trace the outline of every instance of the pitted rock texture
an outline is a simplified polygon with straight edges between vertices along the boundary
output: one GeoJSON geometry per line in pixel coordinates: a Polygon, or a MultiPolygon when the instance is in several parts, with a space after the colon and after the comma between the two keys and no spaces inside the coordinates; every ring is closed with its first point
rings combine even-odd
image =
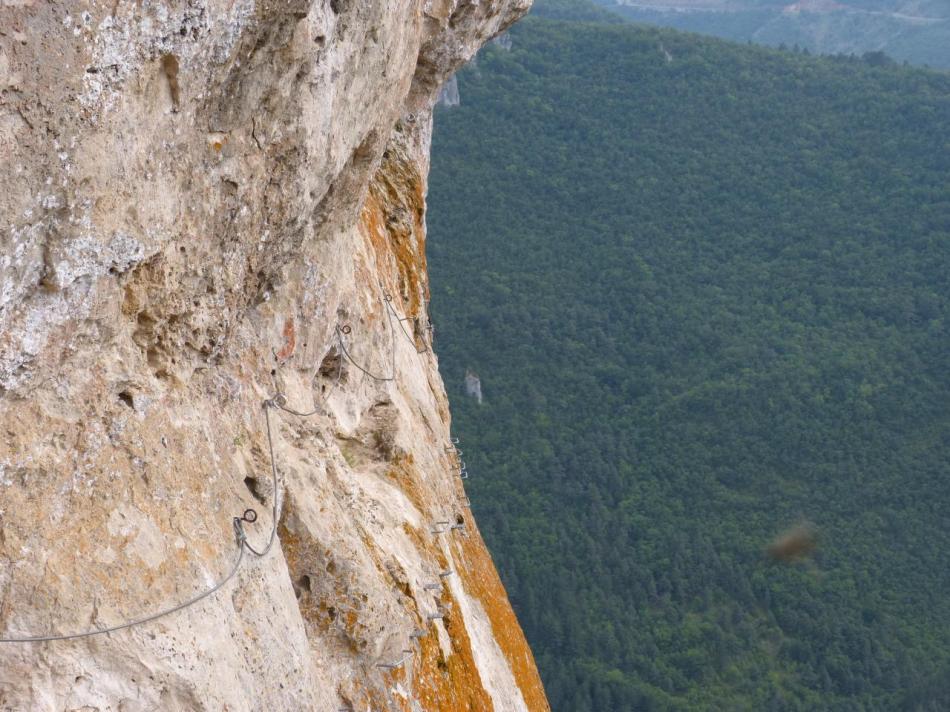
{"type": "Polygon", "coordinates": [[[432,101],[445,78],[527,10],[528,0],[352,0],[261,2],[230,0],[68,2],[2,0],[0,9],[0,428],[0,637],[71,632],[106,627],[165,608],[208,589],[230,569],[237,547],[231,518],[254,507],[259,521],[244,526],[253,545],[262,546],[271,528],[270,456],[262,402],[279,391],[306,418],[270,409],[282,501],[276,547],[262,559],[249,556],[222,590],[184,611],[129,630],[71,641],[0,644],[0,710],[548,710],[534,663],[467,505],[450,439],[449,407],[428,338],[424,205],[432,101]]]}

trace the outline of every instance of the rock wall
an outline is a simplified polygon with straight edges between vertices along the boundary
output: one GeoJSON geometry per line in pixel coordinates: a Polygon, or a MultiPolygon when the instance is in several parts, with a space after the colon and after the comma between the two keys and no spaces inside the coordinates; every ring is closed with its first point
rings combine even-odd
{"type": "Polygon", "coordinates": [[[240,564],[221,589],[183,610],[130,629],[67,640],[0,644],[0,710],[548,710],[533,660],[471,515],[451,445],[448,403],[429,342],[424,218],[431,103],[444,79],[527,10],[528,0],[284,0],[81,1],[1,0],[0,22],[0,429],[0,638],[93,631],[150,615],[206,592],[240,564]],[[276,527],[275,546],[261,558],[242,548],[233,519],[254,508],[258,521],[241,523],[249,545],[260,551],[276,527]]]}

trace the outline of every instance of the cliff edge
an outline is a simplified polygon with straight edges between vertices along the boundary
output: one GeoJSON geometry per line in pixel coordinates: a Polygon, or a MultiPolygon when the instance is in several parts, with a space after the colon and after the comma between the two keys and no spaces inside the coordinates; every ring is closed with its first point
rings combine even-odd
{"type": "Polygon", "coordinates": [[[444,79],[526,11],[530,0],[284,0],[93,1],[3,0],[0,4],[0,488],[0,702],[1,710],[446,710],[548,710],[534,662],[470,512],[428,320],[425,256],[425,199],[432,103],[444,79]]]}

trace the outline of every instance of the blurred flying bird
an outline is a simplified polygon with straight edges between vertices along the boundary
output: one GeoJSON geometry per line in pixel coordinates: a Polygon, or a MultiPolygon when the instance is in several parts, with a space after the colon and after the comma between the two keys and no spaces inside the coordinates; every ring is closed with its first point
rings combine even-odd
{"type": "Polygon", "coordinates": [[[808,524],[800,524],[780,534],[772,541],[766,549],[767,555],[774,560],[785,562],[799,561],[808,557],[813,553],[817,546],[817,537],[814,527],[808,524]]]}

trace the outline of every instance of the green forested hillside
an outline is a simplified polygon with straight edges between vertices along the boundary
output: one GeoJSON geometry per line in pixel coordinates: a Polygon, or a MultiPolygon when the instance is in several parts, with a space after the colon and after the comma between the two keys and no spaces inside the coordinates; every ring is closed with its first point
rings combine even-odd
{"type": "Polygon", "coordinates": [[[950,710],[950,76],[854,60],[821,59],[626,25],[580,24],[530,18],[512,29],[513,49],[489,48],[459,77],[462,106],[437,113],[430,184],[429,251],[438,349],[470,473],[467,490],[542,671],[555,710],[950,710]],[[807,520],[820,533],[816,556],[803,563],[772,563],[762,551],[781,530],[807,520]],[[463,373],[470,368],[482,378],[484,404],[462,395],[463,373]]]}

